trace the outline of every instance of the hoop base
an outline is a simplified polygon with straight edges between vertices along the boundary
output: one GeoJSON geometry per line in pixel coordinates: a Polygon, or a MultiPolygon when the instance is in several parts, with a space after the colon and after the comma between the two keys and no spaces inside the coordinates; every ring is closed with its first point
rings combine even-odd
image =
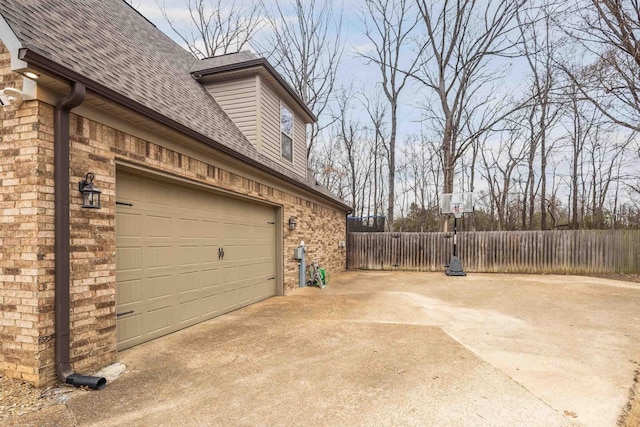
{"type": "Polygon", "coordinates": [[[457,256],[452,256],[450,260],[449,265],[445,271],[446,276],[465,276],[467,275],[465,271],[463,269],[461,261],[457,256]]]}

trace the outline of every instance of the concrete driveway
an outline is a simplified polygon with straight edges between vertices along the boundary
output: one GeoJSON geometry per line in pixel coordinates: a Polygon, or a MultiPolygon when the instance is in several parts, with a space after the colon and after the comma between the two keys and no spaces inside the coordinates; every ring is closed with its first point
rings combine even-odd
{"type": "Polygon", "coordinates": [[[303,288],[286,297],[274,298],[120,353],[126,372],[101,391],[74,391],[65,405],[54,406],[20,419],[19,425],[132,425],[201,426],[205,425],[288,426],[296,425],[339,426],[346,425],[397,426],[615,426],[640,360],[640,285],[588,277],[474,274],[460,278],[437,273],[346,272],[335,276],[327,289],[303,288]]]}

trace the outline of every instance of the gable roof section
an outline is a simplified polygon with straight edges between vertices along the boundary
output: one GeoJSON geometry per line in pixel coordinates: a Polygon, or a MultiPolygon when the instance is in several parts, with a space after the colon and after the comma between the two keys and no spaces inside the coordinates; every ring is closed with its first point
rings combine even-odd
{"type": "Polygon", "coordinates": [[[198,80],[227,73],[256,68],[264,69],[278,84],[283,90],[298,106],[308,117],[308,122],[316,122],[317,118],[306,104],[265,58],[259,57],[248,51],[242,51],[237,53],[223,55],[199,60],[192,65],[191,70],[191,74],[198,80]]]}
{"type": "MultiPolygon", "coordinates": [[[[137,110],[146,115],[287,181],[327,197],[323,191],[308,185],[303,178],[296,178],[277,164],[261,156],[201,84],[190,75],[191,67],[198,60],[172,40],[122,0],[1,0],[0,12],[24,47],[20,53],[22,59],[47,70],[56,70],[61,77],[80,77],[90,90],[137,110]]],[[[349,207],[333,195],[332,200],[343,207],[349,207]]]]}

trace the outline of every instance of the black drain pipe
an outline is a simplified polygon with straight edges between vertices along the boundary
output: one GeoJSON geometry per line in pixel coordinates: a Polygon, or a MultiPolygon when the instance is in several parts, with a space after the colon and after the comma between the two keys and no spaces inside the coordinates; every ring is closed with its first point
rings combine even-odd
{"type": "Polygon", "coordinates": [[[77,387],[84,386],[94,389],[103,389],[106,385],[106,379],[101,377],[86,376],[74,373],[70,363],[70,218],[70,208],[69,204],[70,192],[70,177],[69,172],[70,162],[69,119],[71,110],[83,102],[86,92],[86,86],[77,82],[73,84],[71,94],[54,108],[54,161],[55,251],[55,358],[57,374],[60,381],[77,387]]]}

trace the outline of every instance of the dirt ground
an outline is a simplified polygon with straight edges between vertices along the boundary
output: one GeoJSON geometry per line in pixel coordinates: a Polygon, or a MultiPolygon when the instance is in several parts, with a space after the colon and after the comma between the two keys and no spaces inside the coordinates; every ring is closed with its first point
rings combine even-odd
{"type": "Polygon", "coordinates": [[[630,399],[625,411],[621,417],[619,424],[623,427],[636,427],[640,426],[640,367],[635,377],[634,384],[630,391],[630,399]]]}
{"type": "MultiPolygon", "coordinates": [[[[620,425],[624,427],[636,427],[640,426],[640,367],[635,379],[634,385],[630,391],[629,396],[630,396],[628,405],[623,415],[621,416],[620,425]]],[[[610,273],[612,274],[607,274],[593,275],[596,277],[604,278],[614,280],[618,280],[637,283],[640,283],[640,274],[610,273]]]]}
{"type": "Polygon", "coordinates": [[[629,282],[640,283],[640,274],[613,273],[609,273],[607,274],[599,274],[591,275],[591,277],[597,277],[615,280],[625,281],[629,282]]]}

